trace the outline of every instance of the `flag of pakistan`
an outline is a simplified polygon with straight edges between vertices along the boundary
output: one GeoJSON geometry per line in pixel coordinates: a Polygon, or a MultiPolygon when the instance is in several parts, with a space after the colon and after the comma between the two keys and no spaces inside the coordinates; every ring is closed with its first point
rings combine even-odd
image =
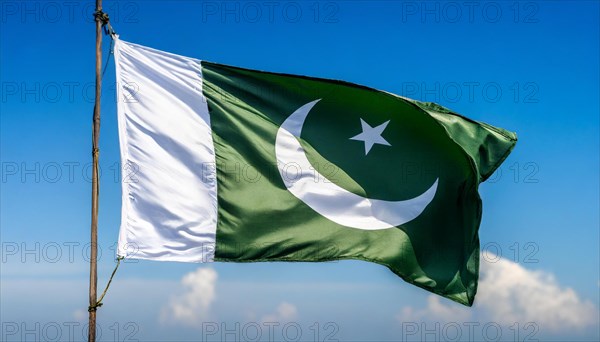
{"type": "Polygon", "coordinates": [[[256,71],[201,61],[117,40],[115,47],[117,78],[121,95],[118,105],[119,132],[122,161],[131,172],[124,175],[122,220],[118,255],[134,258],[185,262],[316,261],[355,259],[374,262],[385,266],[408,282],[466,305],[472,305],[477,288],[479,261],[478,230],[483,209],[477,188],[506,158],[516,143],[516,134],[462,116],[435,104],[416,101],[346,82],[256,71]]]}

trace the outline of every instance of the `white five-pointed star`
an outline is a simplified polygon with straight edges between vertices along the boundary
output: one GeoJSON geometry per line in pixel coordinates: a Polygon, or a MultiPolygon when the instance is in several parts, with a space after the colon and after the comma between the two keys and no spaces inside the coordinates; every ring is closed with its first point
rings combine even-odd
{"type": "Polygon", "coordinates": [[[362,133],[361,133],[349,139],[354,140],[363,141],[365,145],[365,155],[367,155],[374,144],[380,144],[384,145],[391,146],[381,135],[390,121],[389,120],[375,127],[372,127],[368,124],[361,118],[362,133]]]}

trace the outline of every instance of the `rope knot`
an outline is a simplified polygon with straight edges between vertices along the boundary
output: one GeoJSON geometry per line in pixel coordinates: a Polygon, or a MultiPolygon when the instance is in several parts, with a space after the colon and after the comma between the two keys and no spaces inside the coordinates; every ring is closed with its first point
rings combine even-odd
{"type": "Polygon", "coordinates": [[[104,304],[100,302],[97,302],[95,305],[91,306],[88,307],[88,312],[94,312],[98,310],[96,309],[100,307],[104,304]]]}
{"type": "Polygon", "coordinates": [[[117,262],[115,268],[112,273],[106,286],[106,287],[100,297],[96,302],[94,305],[92,305],[88,306],[88,312],[94,312],[98,310],[96,309],[100,307],[103,305],[102,301],[104,298],[117,271],[121,262],[124,258],[124,256],[118,256],[116,260],[117,262]]]}
{"type": "Polygon", "coordinates": [[[95,21],[100,22],[102,23],[102,27],[104,31],[105,35],[109,35],[113,38],[116,34],[110,23],[109,15],[101,10],[98,11],[94,12],[93,16],[94,14],[95,21]]]}
{"type": "Polygon", "coordinates": [[[97,11],[95,11],[94,14],[93,14],[96,21],[101,21],[103,26],[109,23],[109,15],[101,10],[97,11]]]}

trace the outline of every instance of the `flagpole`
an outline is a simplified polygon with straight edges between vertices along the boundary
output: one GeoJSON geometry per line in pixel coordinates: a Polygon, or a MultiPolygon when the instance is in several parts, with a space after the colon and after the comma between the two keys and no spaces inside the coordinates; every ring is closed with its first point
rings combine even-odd
{"type": "Polygon", "coordinates": [[[96,10],[95,14],[96,32],[96,67],[95,90],[95,102],[93,116],[92,147],[93,168],[92,181],[91,227],[90,271],[89,294],[89,314],[88,337],[88,342],[95,342],[96,338],[96,320],[97,298],[97,236],[98,218],[99,176],[98,172],[100,119],[100,110],[102,53],[102,22],[99,15],[102,11],[102,0],[96,0],[96,10]]]}

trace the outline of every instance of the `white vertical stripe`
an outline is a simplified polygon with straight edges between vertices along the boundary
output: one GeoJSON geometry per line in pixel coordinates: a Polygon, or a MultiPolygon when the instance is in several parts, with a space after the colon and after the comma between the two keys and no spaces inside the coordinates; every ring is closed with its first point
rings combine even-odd
{"type": "Polygon", "coordinates": [[[114,52],[119,93],[118,102],[118,122],[122,164],[126,167],[123,171],[122,218],[119,239],[118,255],[134,258],[169,261],[198,262],[212,261],[214,256],[217,216],[217,198],[215,156],[207,104],[202,92],[201,61],[125,42],[116,39],[114,52]]]}

